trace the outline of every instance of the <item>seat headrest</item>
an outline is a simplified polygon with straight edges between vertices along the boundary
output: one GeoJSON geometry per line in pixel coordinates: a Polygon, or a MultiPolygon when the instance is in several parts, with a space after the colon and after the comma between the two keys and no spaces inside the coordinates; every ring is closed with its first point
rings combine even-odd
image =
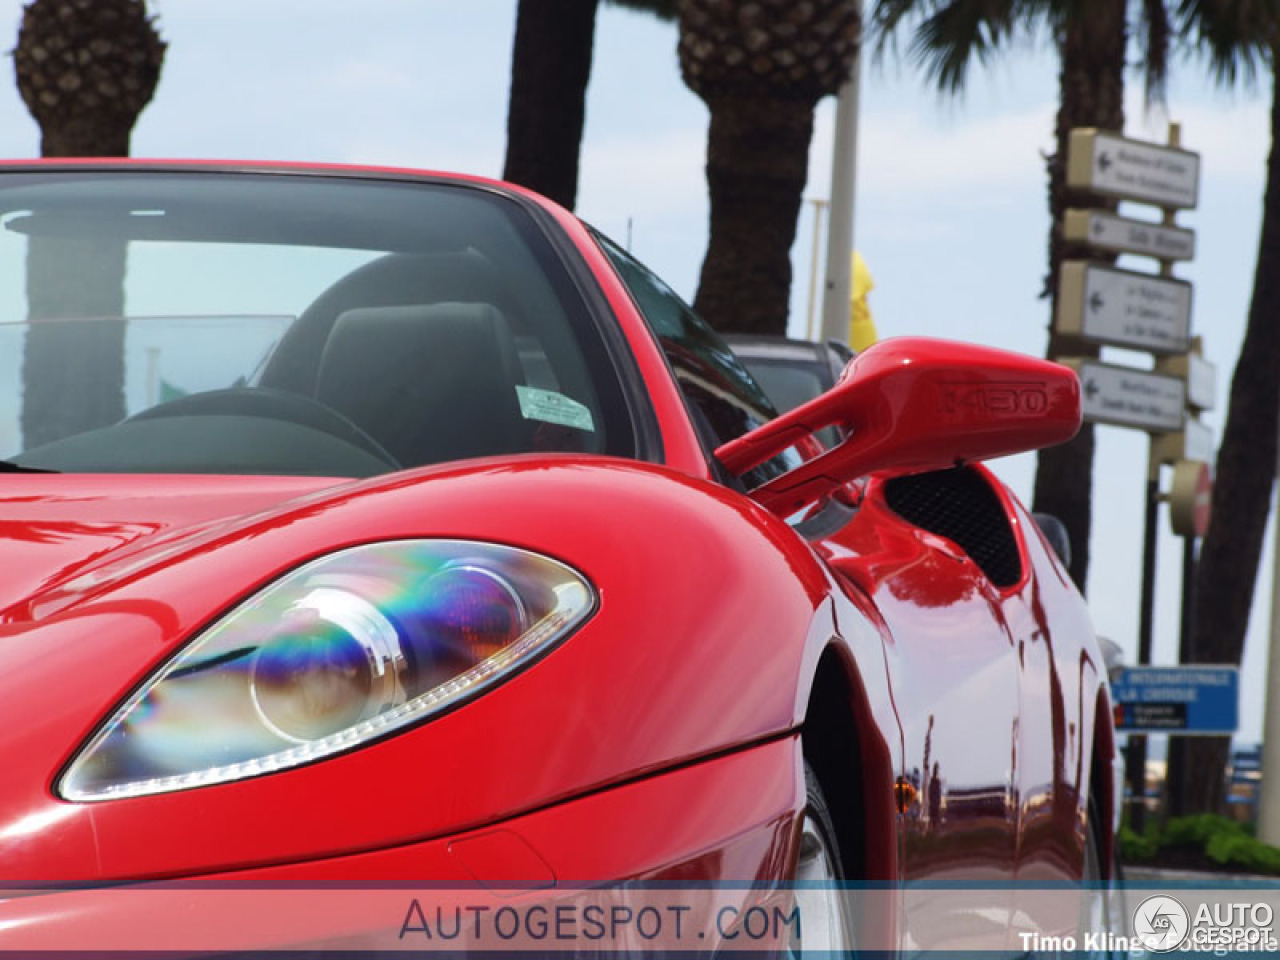
{"type": "Polygon", "coordinates": [[[424,306],[370,307],[348,310],[338,316],[321,354],[316,389],[316,399],[344,414],[378,441],[405,467],[472,457],[529,450],[530,430],[520,411],[516,385],[523,382],[514,339],[503,315],[489,304],[443,303],[424,306]]]}
{"type": "Polygon", "coordinates": [[[314,300],[287,331],[267,363],[261,379],[261,385],[315,396],[318,362],[339,314],[362,307],[386,307],[448,302],[493,303],[508,318],[517,320],[518,305],[499,272],[485,256],[470,251],[445,254],[388,254],[368,262],[335,282],[314,300]]]}

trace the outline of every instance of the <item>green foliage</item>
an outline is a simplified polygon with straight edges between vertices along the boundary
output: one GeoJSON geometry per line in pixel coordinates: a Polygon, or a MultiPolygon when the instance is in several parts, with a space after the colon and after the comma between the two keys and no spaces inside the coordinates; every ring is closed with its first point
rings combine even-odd
{"type": "Polygon", "coordinates": [[[1139,834],[1126,824],[1122,826],[1117,837],[1117,841],[1121,860],[1125,862],[1142,862],[1151,860],[1157,855],[1160,845],[1155,835],[1155,828],[1153,824],[1148,824],[1143,834],[1139,834]]]}
{"type": "Polygon", "coordinates": [[[1167,855],[1181,866],[1198,857],[1224,868],[1280,876],[1280,848],[1270,846],[1256,839],[1249,826],[1219,815],[1201,814],[1171,819],[1164,824],[1148,823],[1141,835],[1127,825],[1122,826],[1118,839],[1121,859],[1128,862],[1148,863],[1161,860],[1167,855]]]}

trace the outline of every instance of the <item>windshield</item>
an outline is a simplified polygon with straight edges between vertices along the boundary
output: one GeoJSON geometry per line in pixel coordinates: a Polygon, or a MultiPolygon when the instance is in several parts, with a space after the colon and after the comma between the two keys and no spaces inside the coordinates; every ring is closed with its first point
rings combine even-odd
{"type": "Polygon", "coordinates": [[[30,467],[79,472],[243,473],[360,476],[476,456],[555,451],[634,455],[634,441],[623,397],[599,334],[545,238],[514,200],[463,186],[282,174],[153,173],[117,171],[0,174],[0,458],[30,467]]]}

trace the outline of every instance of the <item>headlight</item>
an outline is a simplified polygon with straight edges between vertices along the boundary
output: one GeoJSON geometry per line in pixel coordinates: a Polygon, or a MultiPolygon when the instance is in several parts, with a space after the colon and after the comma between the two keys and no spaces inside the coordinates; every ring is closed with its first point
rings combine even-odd
{"type": "Polygon", "coordinates": [[[438,713],[488,688],[568,634],[592,612],[596,597],[584,578],[558,561],[515,548],[461,541],[421,540],[380,543],[348,549],[306,564],[252,596],[195,639],[142,686],[81,750],[60,780],[60,794],[70,801],[91,801],[175,791],[278,771],[344,751],[438,713]]]}

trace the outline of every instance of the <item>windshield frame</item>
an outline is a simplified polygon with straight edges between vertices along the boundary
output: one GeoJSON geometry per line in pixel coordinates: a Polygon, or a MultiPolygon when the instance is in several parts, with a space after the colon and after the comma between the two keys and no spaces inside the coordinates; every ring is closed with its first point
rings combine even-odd
{"type": "MultiPolygon", "coordinates": [[[[156,175],[232,178],[241,175],[317,179],[329,181],[398,183],[479,192],[507,206],[507,216],[564,307],[571,328],[595,341],[589,347],[580,341],[594,381],[609,379],[608,389],[629,430],[625,457],[650,462],[663,462],[662,441],[658,421],[627,339],[581,251],[538,197],[497,182],[467,176],[390,168],[271,163],[226,163],[207,161],[70,160],[0,161],[0,191],[11,176],[60,178],[102,175],[107,178],[156,175]]],[[[618,448],[610,441],[610,453],[618,448]]]]}

